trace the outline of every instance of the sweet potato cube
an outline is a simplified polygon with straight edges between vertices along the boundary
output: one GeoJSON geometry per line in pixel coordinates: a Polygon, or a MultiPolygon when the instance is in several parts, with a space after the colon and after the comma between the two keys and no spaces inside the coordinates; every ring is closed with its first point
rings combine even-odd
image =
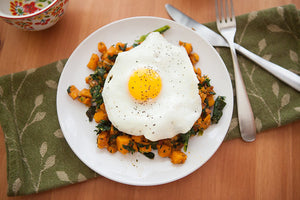
{"type": "Polygon", "coordinates": [[[157,145],[158,150],[158,154],[162,157],[169,157],[171,154],[171,147],[167,145],[163,144],[159,144],[161,145],[157,145]]]}
{"type": "Polygon", "coordinates": [[[96,123],[100,123],[101,120],[107,120],[108,119],[107,116],[106,112],[102,110],[98,110],[94,115],[94,119],[96,123]]]}
{"type": "Polygon", "coordinates": [[[128,150],[124,148],[124,146],[128,146],[130,142],[131,141],[132,141],[130,137],[126,135],[120,135],[122,136],[118,136],[116,139],[116,140],[118,151],[122,153],[123,154],[127,154],[128,152],[128,150]]]}
{"type": "Polygon", "coordinates": [[[191,43],[187,43],[185,42],[179,41],[179,45],[184,47],[188,55],[190,55],[193,50],[191,43]]]}
{"type": "Polygon", "coordinates": [[[84,89],[81,90],[79,94],[80,96],[89,97],[87,98],[92,98],[92,96],[89,89],[84,88],[84,89]]]}
{"type": "Polygon", "coordinates": [[[180,151],[173,151],[170,156],[171,160],[172,163],[175,164],[183,164],[185,161],[187,157],[188,156],[184,153],[180,151]]]}
{"type": "Polygon", "coordinates": [[[99,60],[99,56],[97,54],[93,53],[90,59],[88,65],[87,63],[87,67],[94,71],[97,67],[98,65],[99,60]]]}
{"type": "Polygon", "coordinates": [[[98,45],[98,51],[101,53],[103,53],[107,51],[107,48],[105,44],[103,43],[105,42],[99,42],[98,45]]]}
{"type": "Polygon", "coordinates": [[[144,153],[152,152],[151,151],[152,149],[150,144],[145,142],[140,142],[142,143],[137,143],[138,148],[139,152],[144,153]]]}
{"type": "Polygon", "coordinates": [[[124,43],[119,42],[116,44],[116,48],[118,52],[121,52],[126,50],[126,44],[124,43]]]}
{"type": "Polygon", "coordinates": [[[210,107],[214,105],[215,101],[212,95],[207,97],[208,99],[208,106],[210,107]]]}
{"type": "Polygon", "coordinates": [[[69,95],[72,99],[75,99],[79,97],[79,93],[80,93],[78,89],[77,90],[76,86],[72,85],[67,89],[67,91],[69,95]]]}
{"type": "Polygon", "coordinates": [[[111,46],[107,51],[108,56],[112,57],[113,56],[117,54],[117,49],[113,46],[111,46]]]}
{"type": "Polygon", "coordinates": [[[144,137],[145,136],[133,136],[131,137],[133,141],[137,143],[141,143],[143,141],[144,137]]]}
{"type": "Polygon", "coordinates": [[[114,153],[118,151],[116,150],[118,150],[116,145],[115,144],[113,145],[109,145],[107,148],[107,149],[110,153],[114,153]]]}
{"type": "Polygon", "coordinates": [[[91,99],[83,96],[79,96],[78,101],[86,105],[87,106],[91,106],[91,99]]]}
{"type": "Polygon", "coordinates": [[[109,139],[108,134],[106,131],[102,131],[104,132],[99,133],[97,139],[97,144],[98,148],[106,148],[108,147],[108,143],[109,139]]]}
{"type": "Polygon", "coordinates": [[[194,66],[199,60],[199,55],[196,53],[191,53],[189,56],[192,63],[194,66]]]}

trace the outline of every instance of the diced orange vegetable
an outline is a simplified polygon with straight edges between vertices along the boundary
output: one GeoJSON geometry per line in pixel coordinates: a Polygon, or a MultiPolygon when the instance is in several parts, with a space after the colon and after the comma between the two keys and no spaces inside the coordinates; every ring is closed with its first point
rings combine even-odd
{"type": "Polygon", "coordinates": [[[211,115],[209,114],[208,113],[204,119],[200,118],[195,122],[195,125],[199,126],[197,127],[203,130],[207,129],[208,127],[211,123],[211,115]]]}
{"type": "Polygon", "coordinates": [[[116,145],[109,145],[107,148],[107,149],[110,153],[114,153],[118,151],[116,150],[118,150],[116,145]]]}
{"type": "Polygon", "coordinates": [[[110,135],[114,135],[118,133],[118,132],[114,127],[112,124],[110,130],[110,135]]]}
{"type": "Polygon", "coordinates": [[[204,119],[202,123],[202,127],[200,128],[207,129],[208,127],[211,123],[211,116],[209,113],[204,119]]]}
{"type": "Polygon", "coordinates": [[[108,134],[106,131],[102,131],[104,132],[99,133],[97,139],[97,144],[98,148],[106,148],[108,147],[108,143],[109,139],[108,134]]]}
{"type": "Polygon", "coordinates": [[[212,111],[208,108],[206,108],[205,111],[206,114],[210,114],[211,112],[212,111]]]}
{"type": "Polygon", "coordinates": [[[171,156],[170,154],[171,162],[174,164],[182,164],[186,161],[187,155],[184,153],[180,151],[172,151],[171,156]]]}
{"type": "Polygon", "coordinates": [[[103,79],[106,79],[108,75],[108,73],[105,73],[103,77],[105,78],[103,79]]]}
{"type": "Polygon", "coordinates": [[[76,86],[72,85],[67,89],[67,91],[69,95],[72,99],[75,99],[79,97],[79,93],[80,93],[78,89],[77,90],[76,86]]]}
{"type": "Polygon", "coordinates": [[[96,123],[100,123],[101,120],[107,120],[108,119],[107,116],[106,112],[102,110],[98,110],[94,115],[94,119],[96,123]]]}
{"type": "Polygon", "coordinates": [[[208,106],[210,107],[214,105],[215,101],[212,95],[211,95],[207,97],[208,99],[208,106]]]}
{"type": "Polygon", "coordinates": [[[139,151],[138,150],[137,143],[133,142],[132,147],[135,152],[139,151]]]}
{"type": "Polygon", "coordinates": [[[105,106],[103,102],[100,106],[100,108],[102,111],[106,111],[105,108],[105,106]]]}
{"type": "Polygon", "coordinates": [[[205,100],[207,96],[208,95],[204,93],[200,91],[199,90],[199,94],[201,98],[202,102],[203,104],[205,100]]]}
{"type": "Polygon", "coordinates": [[[85,81],[88,85],[90,82],[91,80],[92,82],[92,77],[90,75],[85,78],[85,81]]]}
{"type": "Polygon", "coordinates": [[[169,157],[171,153],[171,147],[167,145],[161,144],[162,145],[157,145],[158,150],[158,154],[162,157],[169,157]]]}
{"type": "Polygon", "coordinates": [[[113,46],[111,46],[107,51],[108,56],[112,57],[113,56],[117,54],[117,49],[113,46]]]}
{"type": "Polygon", "coordinates": [[[84,104],[88,106],[91,106],[91,99],[87,97],[81,96],[79,96],[78,101],[79,101],[84,104]]]}
{"type": "Polygon", "coordinates": [[[116,48],[118,52],[124,52],[122,51],[126,50],[125,45],[127,44],[119,42],[116,44],[116,48]]]}
{"type": "Polygon", "coordinates": [[[129,46],[131,47],[127,47],[126,50],[127,51],[131,50],[133,47],[134,46],[129,46]]]}
{"type": "Polygon", "coordinates": [[[91,70],[95,70],[97,68],[99,60],[99,56],[97,54],[93,53],[88,64],[87,63],[87,67],[91,69],[91,70]]]}
{"type": "Polygon", "coordinates": [[[101,55],[101,58],[103,62],[108,62],[109,61],[108,56],[107,50],[106,52],[101,55]]]}
{"type": "Polygon", "coordinates": [[[198,81],[201,76],[201,69],[199,68],[195,68],[194,66],[194,71],[197,75],[198,81]]]}
{"type": "Polygon", "coordinates": [[[185,42],[179,41],[179,45],[184,47],[185,48],[188,55],[190,55],[193,49],[191,43],[187,43],[185,42]]]}
{"type": "Polygon", "coordinates": [[[92,98],[92,96],[89,89],[84,88],[84,89],[81,90],[79,94],[80,96],[89,97],[87,98],[92,98]]]}
{"type": "Polygon", "coordinates": [[[90,87],[94,87],[94,86],[98,85],[98,83],[95,79],[94,81],[91,76],[87,76],[85,79],[86,83],[89,84],[90,87]]]}
{"type": "Polygon", "coordinates": [[[129,136],[125,135],[120,135],[122,136],[118,136],[116,139],[116,140],[118,151],[122,153],[123,154],[127,154],[128,152],[128,150],[123,147],[123,145],[126,146],[128,146],[130,142],[131,141],[132,141],[129,136]]]}
{"type": "Polygon", "coordinates": [[[139,151],[139,152],[144,153],[151,152],[151,148],[152,149],[150,144],[145,142],[142,142],[137,144],[139,151]]]}
{"type": "Polygon", "coordinates": [[[189,56],[192,63],[194,66],[199,60],[199,55],[196,53],[191,53],[189,56]]]}
{"type": "Polygon", "coordinates": [[[132,140],[137,143],[141,143],[143,141],[144,137],[145,136],[131,136],[132,140]]]}
{"type": "Polygon", "coordinates": [[[107,51],[107,47],[106,46],[103,42],[99,42],[98,45],[98,51],[102,53],[106,52],[107,51]]]}

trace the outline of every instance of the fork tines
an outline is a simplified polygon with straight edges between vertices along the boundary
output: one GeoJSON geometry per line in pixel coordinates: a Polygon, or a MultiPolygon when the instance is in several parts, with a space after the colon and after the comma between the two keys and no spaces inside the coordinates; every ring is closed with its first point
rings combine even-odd
{"type": "Polygon", "coordinates": [[[227,12],[225,12],[227,16],[226,17],[226,21],[228,22],[232,21],[235,22],[235,17],[234,13],[233,4],[232,0],[230,0],[230,6],[231,14],[229,11],[228,6],[229,8],[228,4],[228,0],[215,0],[216,8],[216,15],[217,21],[222,22],[220,23],[225,22],[224,11],[223,5],[223,1],[225,1],[225,11],[227,12]],[[219,16],[219,12],[221,16],[221,21],[219,17],[219,16]],[[220,9],[219,7],[218,5],[220,5],[220,9]],[[221,3],[218,3],[219,2],[221,3]]]}

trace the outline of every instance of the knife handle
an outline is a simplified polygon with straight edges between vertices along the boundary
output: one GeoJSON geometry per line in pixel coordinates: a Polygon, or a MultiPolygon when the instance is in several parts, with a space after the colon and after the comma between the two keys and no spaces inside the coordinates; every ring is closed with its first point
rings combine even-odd
{"type": "Polygon", "coordinates": [[[282,67],[264,59],[261,57],[251,52],[238,44],[235,43],[234,46],[238,52],[239,52],[244,55],[269,72],[279,79],[295,89],[299,92],[300,92],[300,76],[282,67]]]}

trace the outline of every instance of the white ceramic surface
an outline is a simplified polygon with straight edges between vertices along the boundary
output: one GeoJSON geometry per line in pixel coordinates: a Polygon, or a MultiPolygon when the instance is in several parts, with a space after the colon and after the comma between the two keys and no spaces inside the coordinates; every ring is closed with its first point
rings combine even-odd
{"type": "Polygon", "coordinates": [[[167,19],[152,17],[135,17],[117,21],[102,27],[86,38],[74,51],[66,64],[59,81],[57,95],[57,109],[58,117],[62,131],[66,140],[76,155],[88,166],[96,172],[110,179],[121,183],[133,185],[157,185],[166,183],[177,180],[186,176],[193,172],[203,165],[216,151],[222,142],[226,134],[230,124],[233,108],[233,94],[231,82],[229,74],[222,60],[214,48],[193,31],[167,19]],[[208,75],[217,95],[221,95],[226,97],[226,106],[222,117],[218,124],[210,126],[206,131],[205,129],[203,136],[197,136],[190,139],[188,149],[186,162],[182,165],[173,165],[168,158],[162,158],[156,154],[154,160],[151,160],[139,153],[124,155],[118,152],[114,154],[109,153],[106,149],[98,149],[96,143],[95,122],[89,122],[85,114],[87,107],[80,103],[71,99],[67,93],[68,86],[74,84],[80,89],[87,87],[85,83],[85,77],[92,73],[86,66],[92,53],[98,53],[97,48],[98,42],[102,41],[108,46],[121,42],[125,42],[131,45],[140,36],[167,24],[171,27],[164,35],[168,41],[177,44],[179,40],[192,43],[194,51],[199,54],[200,60],[197,66],[201,68],[203,74],[208,75]]]}

